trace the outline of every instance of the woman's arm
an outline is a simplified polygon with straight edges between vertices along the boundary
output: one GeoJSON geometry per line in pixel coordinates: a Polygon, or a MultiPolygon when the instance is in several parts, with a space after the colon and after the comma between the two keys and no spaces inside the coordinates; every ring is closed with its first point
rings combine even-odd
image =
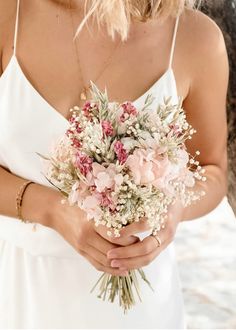
{"type": "MultiPolygon", "coordinates": [[[[198,149],[201,153],[199,160],[200,164],[206,171],[205,175],[208,179],[204,182],[198,182],[195,187],[195,190],[203,190],[207,193],[202,199],[184,210],[181,204],[176,204],[169,210],[168,217],[165,228],[160,231],[158,235],[162,242],[161,247],[157,248],[157,241],[150,236],[139,242],[130,246],[124,247],[118,247],[108,252],[108,256],[111,260],[112,267],[125,267],[128,269],[136,269],[148,265],[173,241],[177,227],[180,221],[189,220],[200,217],[213,210],[227,193],[227,131],[226,108],[226,98],[229,74],[227,52],[222,34],[218,27],[211,20],[201,13],[189,12],[183,19],[180,26],[180,39],[184,40],[186,57],[190,58],[190,62],[185,62],[184,70],[189,70],[188,76],[190,77],[189,92],[184,102],[184,106],[188,120],[197,132],[187,144],[188,150],[193,156],[198,149]]],[[[139,223],[134,223],[121,230],[121,237],[123,238],[148,230],[147,221],[142,221],[139,223]]]]}
{"type": "MultiPolygon", "coordinates": [[[[35,183],[28,186],[25,192],[23,200],[22,211],[23,218],[50,227],[52,226],[52,212],[51,207],[59,197],[61,197],[60,193],[55,190],[35,183]]],[[[5,215],[11,217],[17,217],[16,202],[16,196],[21,186],[27,179],[14,175],[4,168],[0,166],[0,180],[1,184],[0,195],[0,214],[5,215]]]]}
{"type": "Polygon", "coordinates": [[[229,74],[228,59],[224,39],[221,31],[212,21],[203,14],[198,14],[198,19],[201,26],[200,31],[196,32],[198,39],[197,47],[193,47],[193,52],[189,55],[196,59],[191,68],[190,76],[192,77],[188,96],[184,102],[184,107],[186,111],[188,120],[197,131],[192,140],[187,143],[187,147],[190,153],[194,154],[196,150],[200,150],[201,153],[199,157],[200,164],[205,168],[206,172],[207,181],[203,182],[198,182],[195,189],[203,189],[207,194],[198,202],[185,209],[182,220],[190,220],[204,215],[216,207],[222,199],[227,193],[227,131],[226,102],[229,74]]]}

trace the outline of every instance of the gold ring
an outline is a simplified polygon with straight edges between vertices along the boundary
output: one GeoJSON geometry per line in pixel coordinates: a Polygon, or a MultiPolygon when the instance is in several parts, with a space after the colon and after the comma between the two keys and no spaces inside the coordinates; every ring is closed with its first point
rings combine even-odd
{"type": "Polygon", "coordinates": [[[150,235],[155,238],[155,239],[158,243],[158,247],[160,247],[162,243],[162,242],[159,236],[152,234],[150,235]]]}

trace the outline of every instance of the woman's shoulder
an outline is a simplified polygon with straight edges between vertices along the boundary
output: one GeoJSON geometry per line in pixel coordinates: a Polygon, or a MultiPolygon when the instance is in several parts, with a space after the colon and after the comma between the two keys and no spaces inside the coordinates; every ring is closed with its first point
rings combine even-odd
{"type": "Polygon", "coordinates": [[[216,53],[225,49],[225,44],[223,34],[220,28],[215,21],[214,21],[208,16],[200,11],[196,10],[188,10],[188,9],[184,11],[180,20],[180,24],[182,27],[181,31],[184,37],[186,42],[191,49],[198,54],[205,55],[205,54],[216,53]]]}
{"type": "Polygon", "coordinates": [[[189,64],[190,70],[194,70],[195,74],[197,72],[200,74],[201,69],[205,70],[208,66],[212,64],[216,67],[221,64],[227,62],[227,54],[225,42],[223,34],[219,26],[209,17],[203,13],[197,10],[185,10],[180,19],[180,24],[179,29],[181,52],[187,64],[189,64]]]}

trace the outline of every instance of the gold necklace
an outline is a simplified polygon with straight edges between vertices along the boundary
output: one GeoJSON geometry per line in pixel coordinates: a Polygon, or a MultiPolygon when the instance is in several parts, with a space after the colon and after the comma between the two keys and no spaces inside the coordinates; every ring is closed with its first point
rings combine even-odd
{"type": "MultiPolygon", "coordinates": [[[[82,81],[83,87],[81,92],[80,93],[79,98],[84,101],[88,99],[88,93],[91,86],[91,84],[90,83],[87,87],[84,81],[82,72],[81,65],[79,57],[79,53],[77,43],[77,38],[74,39],[75,31],[75,25],[74,21],[73,10],[71,4],[71,0],[70,2],[69,9],[71,18],[73,35],[73,41],[75,44],[75,51],[77,60],[78,74],[82,81]]],[[[120,39],[116,46],[106,61],[104,66],[102,69],[93,81],[95,84],[97,81],[101,76],[110,64],[111,62],[111,60],[115,53],[118,49],[120,47],[121,43],[122,40],[120,39]]]]}

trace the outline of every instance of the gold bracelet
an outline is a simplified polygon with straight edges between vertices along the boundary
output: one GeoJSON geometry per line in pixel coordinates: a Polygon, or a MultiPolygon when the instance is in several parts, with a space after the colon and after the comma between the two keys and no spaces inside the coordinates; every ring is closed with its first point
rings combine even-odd
{"type": "Polygon", "coordinates": [[[35,183],[32,181],[27,181],[23,183],[18,192],[16,198],[16,203],[17,217],[23,222],[27,222],[23,219],[22,214],[22,207],[23,197],[27,187],[32,183],[35,183]]]}

